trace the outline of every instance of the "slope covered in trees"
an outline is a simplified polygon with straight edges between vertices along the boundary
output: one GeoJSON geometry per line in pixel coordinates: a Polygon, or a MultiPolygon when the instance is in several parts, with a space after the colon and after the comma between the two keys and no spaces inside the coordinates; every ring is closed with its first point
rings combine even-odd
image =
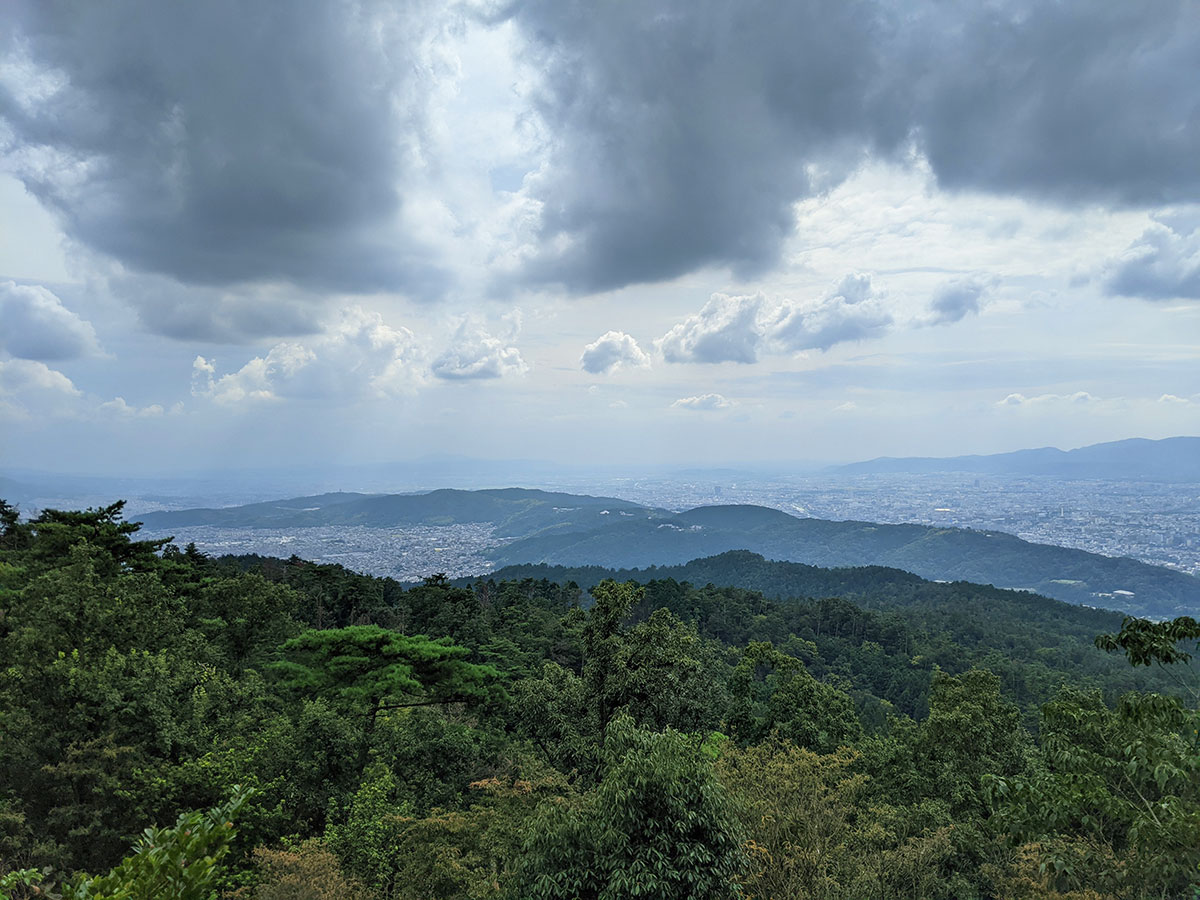
{"type": "Polygon", "coordinates": [[[1127,558],[1113,558],[1069,548],[1032,543],[1001,532],[797,518],[781,511],[755,506],[718,506],[697,508],[664,520],[627,519],[585,532],[533,536],[509,544],[492,552],[502,565],[539,562],[569,566],[597,565],[614,569],[678,564],[731,550],[749,550],[769,558],[821,566],[883,566],[902,569],[929,579],[970,582],[1030,590],[1072,603],[1120,609],[1144,615],[1166,617],[1200,611],[1200,578],[1127,558]]]}
{"type": "MultiPolygon", "coordinates": [[[[71,898],[556,898],[1039,898],[1104,900],[1189,897],[1200,860],[1200,767],[1191,738],[1196,716],[1161,674],[1090,647],[1101,666],[1045,673],[1021,650],[999,676],[987,667],[1017,635],[997,604],[979,606],[976,643],[959,627],[939,629],[935,615],[909,620],[927,601],[864,609],[845,599],[802,600],[662,578],[598,581],[589,592],[548,578],[492,579],[460,587],[437,575],[414,587],[293,559],[220,559],[140,540],[115,506],[78,513],[47,512],[28,524],[0,504],[0,894],[26,899],[38,884],[71,898]],[[1160,691],[1115,696],[1135,682],[1160,691]]],[[[1127,628],[1108,617],[1106,648],[1171,669],[1182,664],[1162,648],[1200,629],[1127,628]]],[[[1065,630],[1050,656],[1085,639],[1065,630]]]]}

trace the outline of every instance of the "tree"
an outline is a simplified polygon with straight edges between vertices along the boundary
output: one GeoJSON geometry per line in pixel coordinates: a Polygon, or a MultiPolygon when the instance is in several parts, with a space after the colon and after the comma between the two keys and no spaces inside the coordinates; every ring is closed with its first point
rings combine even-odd
{"type": "Polygon", "coordinates": [[[1193,657],[1179,646],[1186,641],[1200,640],[1200,624],[1195,619],[1185,616],[1168,621],[1156,622],[1133,617],[1126,617],[1118,634],[1101,634],[1095,638],[1097,648],[1110,652],[1123,651],[1132,667],[1153,665],[1166,672],[1185,690],[1194,707],[1200,707],[1200,680],[1186,681],[1180,671],[1193,657]]]}
{"type": "Polygon", "coordinates": [[[363,718],[363,734],[358,761],[358,772],[364,771],[378,713],[389,709],[487,700],[496,694],[493,684],[500,674],[492,667],[466,662],[471,652],[444,639],[433,640],[422,635],[407,636],[372,624],[327,630],[309,630],[283,644],[282,651],[286,658],[272,666],[286,688],[306,695],[326,698],[359,711],[363,718]]]}
{"type": "Polygon", "coordinates": [[[1125,695],[1115,710],[1107,707],[1098,693],[1064,688],[1057,699],[1043,707],[1039,763],[1025,776],[989,778],[987,788],[998,821],[1017,844],[1038,844],[1040,863],[1058,890],[1092,887],[1135,898],[1180,896],[1193,880],[1200,857],[1200,762],[1182,732],[1188,717],[1178,700],[1157,695],[1125,695]]]}
{"type": "Polygon", "coordinates": [[[596,900],[651,896],[657,900],[725,900],[740,895],[735,876],[743,869],[744,858],[736,816],[697,739],[669,729],[660,733],[639,729],[629,715],[619,715],[609,725],[603,750],[603,779],[592,794],[546,801],[539,807],[526,842],[518,896],[532,900],[596,900]]]}
{"type": "MultiPolygon", "coordinates": [[[[30,550],[33,560],[39,565],[52,565],[65,556],[68,548],[84,540],[102,552],[102,573],[107,574],[123,571],[152,569],[158,565],[157,553],[173,538],[141,541],[133,541],[130,536],[140,530],[140,523],[122,521],[125,501],[121,500],[107,506],[81,511],[44,510],[27,524],[32,536],[30,550]]],[[[6,525],[5,532],[6,537],[10,529],[6,525]]]]}
{"type": "Polygon", "coordinates": [[[845,692],[816,680],[799,660],[781,652],[767,642],[750,642],[731,678],[731,690],[734,700],[730,724],[731,733],[742,745],[757,743],[774,732],[802,746],[822,752],[831,752],[858,739],[862,732],[853,701],[845,692]]]}
{"type": "Polygon", "coordinates": [[[221,872],[219,864],[228,852],[233,833],[233,820],[252,792],[236,787],[228,802],[206,812],[192,812],[181,815],[174,826],[166,828],[148,828],[134,844],[133,853],[106,875],[81,878],[64,889],[65,900],[210,900],[221,872]]]}

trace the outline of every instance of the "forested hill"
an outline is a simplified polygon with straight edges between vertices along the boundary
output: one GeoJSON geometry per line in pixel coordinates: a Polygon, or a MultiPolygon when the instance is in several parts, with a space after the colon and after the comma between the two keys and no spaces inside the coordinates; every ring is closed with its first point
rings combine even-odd
{"type": "Polygon", "coordinates": [[[204,525],[251,528],[292,528],[345,525],[376,527],[486,523],[493,525],[500,536],[519,537],[546,531],[574,531],[598,527],[608,520],[637,516],[641,518],[668,516],[666,511],[652,509],[620,499],[516,488],[473,490],[442,489],[420,494],[369,495],[349,493],[328,494],[216,509],[190,509],[146,514],[141,517],[145,529],[161,531],[187,526],[204,525]]]}
{"type": "MultiPolygon", "coordinates": [[[[964,621],[999,615],[1007,621],[1032,626],[1047,622],[1056,631],[1066,630],[1082,636],[1120,627],[1123,613],[1072,604],[1032,593],[967,582],[935,582],[899,569],[880,566],[825,568],[798,563],[769,560],[758,554],[741,550],[693,560],[681,565],[626,569],[609,569],[597,566],[570,567],[535,564],[506,566],[487,576],[493,580],[544,579],[557,584],[575,583],[585,590],[606,579],[644,583],[669,580],[696,585],[731,586],[760,593],[772,600],[840,597],[864,608],[888,610],[941,608],[943,615],[960,615],[964,621]]],[[[465,586],[478,581],[475,577],[455,581],[465,586]]]]}
{"type": "Polygon", "coordinates": [[[536,536],[511,543],[493,552],[500,564],[541,563],[571,566],[594,565],[611,568],[643,568],[653,565],[674,565],[736,549],[749,550],[769,558],[826,567],[884,566],[902,569],[932,580],[965,581],[1033,591],[1064,601],[1158,617],[1171,617],[1200,611],[1200,578],[1127,558],[1112,558],[1075,549],[1031,543],[1002,532],[798,518],[777,510],[753,506],[716,506],[698,508],[664,520],[625,519],[586,532],[536,536]]]}
{"type": "MultiPolygon", "coordinates": [[[[1123,614],[1079,606],[1033,594],[965,582],[937,583],[899,570],[882,567],[824,569],[795,563],[771,561],[747,551],[733,551],[681,565],[626,570],[538,565],[508,566],[489,576],[498,583],[521,580],[566,585],[574,584],[586,590],[607,579],[636,582],[646,586],[648,607],[666,606],[686,621],[695,621],[702,632],[734,644],[762,638],[777,640],[804,630],[789,619],[802,609],[818,623],[823,617],[826,641],[835,634],[876,642],[881,622],[897,623],[909,635],[921,635],[908,649],[954,671],[971,662],[1008,674],[1008,685],[1027,700],[1045,691],[1027,682],[1032,666],[1043,686],[1081,678],[1116,677],[1111,658],[1095,655],[1092,640],[1096,634],[1120,630],[1123,614]]],[[[479,579],[460,579],[462,585],[478,583],[479,579]]]]}

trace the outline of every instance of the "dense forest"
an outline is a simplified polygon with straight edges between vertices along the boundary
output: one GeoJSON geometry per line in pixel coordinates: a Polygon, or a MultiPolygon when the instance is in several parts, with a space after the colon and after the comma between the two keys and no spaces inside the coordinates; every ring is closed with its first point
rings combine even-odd
{"type": "Polygon", "coordinates": [[[936,585],[890,570],[785,570],[745,553],[699,561],[689,573],[511,572],[461,585],[435,573],[415,587],[296,559],[212,557],[165,542],[141,540],[119,505],[79,512],[46,511],[28,523],[0,500],[0,897],[394,900],[401,898],[710,898],[1128,900],[1192,897],[1200,876],[1200,773],[1194,672],[1185,653],[1200,635],[1191,618],[1153,623],[965,583],[936,585]]]}

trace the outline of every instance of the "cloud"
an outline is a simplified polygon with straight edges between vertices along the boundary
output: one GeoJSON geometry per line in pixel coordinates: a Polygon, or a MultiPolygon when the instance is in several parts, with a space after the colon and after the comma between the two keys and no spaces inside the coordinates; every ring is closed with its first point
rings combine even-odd
{"type": "Polygon", "coordinates": [[[703,363],[735,362],[747,364],[756,362],[758,349],[762,336],[760,315],[764,302],[763,295],[734,296],[715,292],[699,313],[688,318],[674,327],[655,343],[665,360],[672,363],[696,362],[703,363]]]}
{"type": "Polygon", "coordinates": [[[51,361],[72,359],[100,352],[93,326],[64,307],[58,297],[44,287],[18,284],[12,281],[0,282],[0,348],[17,357],[29,360],[51,361]]]}
{"type": "Polygon", "coordinates": [[[473,319],[468,318],[459,325],[449,346],[433,361],[432,372],[436,377],[449,380],[491,379],[526,373],[529,367],[524,361],[518,349],[510,344],[519,329],[519,318],[511,319],[505,326],[506,334],[498,336],[488,333],[481,324],[473,319]]]}
{"type": "Polygon", "coordinates": [[[1020,408],[1035,408],[1051,406],[1071,405],[1082,406],[1105,402],[1099,398],[1085,391],[1080,391],[1069,394],[1054,394],[1050,393],[1028,397],[1019,393],[1012,393],[996,403],[997,407],[1020,408]]]}
{"type": "Polygon", "coordinates": [[[987,289],[985,283],[977,279],[952,280],[934,294],[930,304],[930,315],[925,323],[930,325],[951,324],[961,320],[970,314],[978,314],[982,305],[982,300],[987,289]]]}
{"type": "Polygon", "coordinates": [[[388,326],[379,315],[354,306],[343,313],[340,321],[322,336],[303,342],[279,342],[262,357],[255,357],[234,372],[218,376],[215,363],[200,355],[193,361],[192,394],[225,405],[280,399],[330,399],[349,400],[394,397],[413,392],[424,379],[426,352],[411,330],[388,326]]]}
{"type": "Polygon", "coordinates": [[[162,273],[188,284],[227,285],[245,282],[288,282],[316,290],[437,292],[445,281],[412,231],[400,225],[408,186],[419,175],[431,68],[426,39],[446,21],[435,3],[396,4],[367,0],[272,7],[221,0],[189,6],[138,0],[76,7],[28,0],[9,8],[0,52],[11,61],[0,81],[0,117],[7,126],[10,164],[30,191],[55,212],[68,236],[136,271],[162,273]]]}
{"type": "Polygon", "coordinates": [[[1154,300],[1181,298],[1200,299],[1200,221],[1158,215],[1158,221],[1143,233],[1118,259],[1111,261],[1104,286],[1108,293],[1154,300]]]}
{"type": "Polygon", "coordinates": [[[546,131],[549,155],[541,171],[526,180],[526,193],[538,205],[536,246],[523,275],[531,283],[559,283],[580,292],[667,279],[708,266],[729,266],[740,276],[770,269],[795,226],[794,203],[834,187],[865,159],[926,160],[941,186],[1054,201],[1142,206],[1200,200],[1200,168],[1193,164],[1200,131],[1191,85],[1200,80],[1200,20],[1187,0],[1147,4],[1043,3],[1021,0],[976,4],[862,2],[753,4],[726,0],[666,0],[598,5],[578,0],[516,0],[504,8],[523,34],[526,61],[544,77],[531,99],[546,131]]]}
{"type": "Polygon", "coordinates": [[[708,411],[728,408],[734,406],[734,402],[717,393],[706,393],[701,395],[677,399],[671,404],[672,408],[678,408],[696,411],[708,411]]]}
{"type": "Polygon", "coordinates": [[[762,295],[737,296],[715,293],[700,311],[674,327],[655,344],[667,362],[718,363],[722,362],[755,363],[761,353],[797,353],[809,350],[826,350],[839,343],[864,340],[884,335],[891,327],[894,319],[882,306],[882,294],[875,289],[868,275],[853,273],[846,276],[823,295],[815,300],[800,302],[787,299],[771,302],[762,295]]]}
{"type": "Polygon", "coordinates": [[[100,413],[120,419],[147,418],[156,418],[164,415],[164,409],[161,405],[155,404],[143,407],[132,406],[125,401],[123,397],[118,396],[111,400],[100,404],[99,409],[100,413]]]}
{"type": "Polygon", "coordinates": [[[893,323],[892,316],[882,307],[881,295],[874,290],[867,275],[851,274],[844,277],[840,283],[816,301],[801,303],[785,300],[764,326],[764,338],[778,352],[793,353],[816,349],[827,350],[838,343],[859,341],[881,336],[889,331],[893,323]]]}
{"type": "Polygon", "coordinates": [[[267,337],[302,336],[319,332],[324,313],[320,297],[287,285],[271,284],[226,288],[186,285],[165,276],[119,273],[107,278],[108,290],[133,308],[144,327],[150,332],[179,340],[224,343],[244,343],[267,337]]]}
{"type": "Polygon", "coordinates": [[[41,391],[73,396],[80,396],[80,392],[66,375],[39,362],[21,359],[0,360],[0,392],[11,395],[19,393],[41,391]]]}
{"type": "Polygon", "coordinates": [[[40,419],[75,414],[82,393],[67,376],[39,361],[20,359],[0,360],[0,415],[6,418],[28,420],[34,418],[40,419]]]}
{"type": "Polygon", "coordinates": [[[579,361],[584,371],[595,374],[605,374],[620,368],[644,368],[650,366],[650,358],[640,347],[633,337],[621,331],[608,331],[595,341],[586,346],[579,361]]]}

